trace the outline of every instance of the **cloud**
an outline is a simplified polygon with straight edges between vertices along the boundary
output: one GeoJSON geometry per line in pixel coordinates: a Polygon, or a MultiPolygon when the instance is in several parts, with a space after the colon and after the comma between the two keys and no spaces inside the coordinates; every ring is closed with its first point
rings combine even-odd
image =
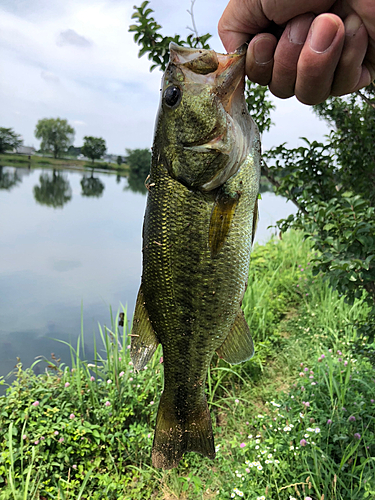
{"type": "Polygon", "coordinates": [[[56,44],[59,46],[73,45],[74,46],[85,48],[92,47],[93,43],[81,35],[80,35],[75,31],[69,28],[68,30],[61,32],[57,40],[56,44]]]}
{"type": "Polygon", "coordinates": [[[86,126],[86,123],[84,121],[78,120],[74,120],[72,121],[73,125],[78,126],[86,126]]]}
{"type": "Polygon", "coordinates": [[[41,76],[45,81],[50,82],[56,84],[60,83],[60,80],[58,76],[52,73],[44,71],[42,71],[41,74],[41,76]]]}

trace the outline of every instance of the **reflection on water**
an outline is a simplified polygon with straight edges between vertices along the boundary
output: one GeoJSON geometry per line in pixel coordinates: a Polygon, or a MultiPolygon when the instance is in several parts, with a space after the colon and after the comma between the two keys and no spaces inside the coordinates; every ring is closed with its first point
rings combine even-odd
{"type": "Polygon", "coordinates": [[[132,170],[131,170],[128,177],[128,184],[126,188],[124,189],[129,189],[133,191],[134,192],[138,192],[144,194],[146,194],[147,190],[145,186],[145,178],[143,174],[136,171],[132,170]]]}
{"type": "Polygon", "coordinates": [[[93,169],[90,176],[84,175],[80,182],[82,189],[82,196],[93,197],[98,197],[96,198],[102,197],[105,186],[103,182],[101,181],[99,177],[94,177],[94,171],[93,169]]]}
{"type": "MultiPolygon", "coordinates": [[[[66,363],[70,363],[70,355],[66,346],[53,340],[55,338],[76,344],[81,327],[81,303],[83,307],[86,358],[93,359],[93,336],[98,330],[98,322],[110,326],[110,305],[116,313],[121,303],[127,306],[131,318],[140,281],[141,271],[141,232],[146,199],[143,178],[131,177],[127,179],[117,174],[39,169],[0,167],[0,375],[5,375],[13,369],[19,356],[25,366],[30,366],[40,354],[49,359],[52,352],[66,363]]],[[[256,238],[260,242],[267,240],[271,232],[266,227],[292,212],[294,207],[271,193],[264,193],[260,202],[260,221],[256,238]]],[[[40,370],[46,365],[38,364],[40,370]]]]}
{"type": "Polygon", "coordinates": [[[21,182],[21,177],[20,177],[17,169],[11,169],[6,167],[0,166],[0,189],[7,190],[9,190],[20,182],[21,182]]]}
{"type": "Polygon", "coordinates": [[[62,208],[66,203],[70,201],[72,197],[72,193],[70,185],[64,173],[60,171],[53,170],[53,173],[42,173],[39,178],[39,185],[34,186],[33,191],[35,200],[42,205],[57,208],[62,208]]]}

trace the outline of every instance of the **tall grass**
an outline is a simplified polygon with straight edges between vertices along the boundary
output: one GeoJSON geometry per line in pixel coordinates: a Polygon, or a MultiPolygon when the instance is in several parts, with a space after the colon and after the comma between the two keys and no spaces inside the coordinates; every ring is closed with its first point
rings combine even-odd
{"type": "Polygon", "coordinates": [[[150,459],[157,404],[162,388],[163,367],[160,346],[144,372],[135,373],[129,355],[130,332],[127,326],[127,311],[123,306],[124,327],[119,326],[120,311],[114,316],[111,310],[109,326],[98,326],[99,342],[94,341],[93,359],[86,359],[83,323],[75,346],[69,345],[71,356],[70,367],[52,359],[46,372],[38,376],[19,365],[16,380],[0,403],[0,500],[45,498],[111,500],[156,499],[227,499],[239,496],[249,499],[285,500],[305,498],[339,500],[358,500],[375,495],[374,462],[375,441],[373,391],[375,372],[368,362],[353,355],[351,347],[356,338],[356,324],[364,320],[368,310],[360,299],[350,306],[318,276],[312,276],[309,243],[298,233],[291,232],[281,241],[274,240],[253,251],[248,287],[242,304],[255,342],[256,353],[253,359],[240,365],[230,366],[215,356],[207,376],[207,398],[213,418],[217,455],[214,463],[196,454],[187,454],[176,470],[162,471],[153,469],[150,459]]]}

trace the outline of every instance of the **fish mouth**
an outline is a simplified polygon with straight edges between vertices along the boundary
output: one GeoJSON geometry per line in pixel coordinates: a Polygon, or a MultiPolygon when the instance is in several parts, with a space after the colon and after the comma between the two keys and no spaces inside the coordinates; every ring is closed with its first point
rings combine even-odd
{"type": "Polygon", "coordinates": [[[232,53],[223,54],[217,53],[213,50],[201,49],[182,47],[173,42],[169,44],[170,56],[170,62],[178,66],[184,74],[185,81],[191,83],[207,84],[212,88],[212,92],[217,96],[226,111],[231,114],[232,103],[235,95],[237,95],[237,90],[242,93],[244,89],[245,63],[245,58],[248,44],[244,44],[232,53]]]}

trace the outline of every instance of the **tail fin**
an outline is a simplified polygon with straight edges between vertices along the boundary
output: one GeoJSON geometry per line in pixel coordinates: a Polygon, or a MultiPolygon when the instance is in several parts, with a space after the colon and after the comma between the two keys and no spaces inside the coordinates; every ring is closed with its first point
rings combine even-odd
{"type": "Polygon", "coordinates": [[[178,409],[171,407],[170,401],[163,392],[160,402],[157,418],[152,454],[152,462],[154,467],[169,469],[177,467],[180,460],[185,452],[193,451],[199,453],[212,459],[215,458],[215,450],[211,419],[206,399],[204,398],[198,408],[195,407],[192,411],[183,418],[178,413],[178,409]]]}

